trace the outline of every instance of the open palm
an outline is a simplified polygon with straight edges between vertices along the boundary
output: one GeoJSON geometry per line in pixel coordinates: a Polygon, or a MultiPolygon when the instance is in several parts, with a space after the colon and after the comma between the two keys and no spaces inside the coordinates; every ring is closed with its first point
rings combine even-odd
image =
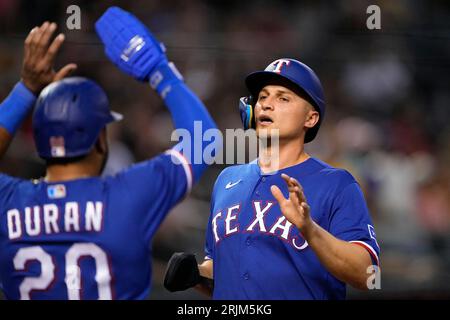
{"type": "Polygon", "coordinates": [[[60,80],[68,75],[76,69],[76,64],[72,63],[66,65],[58,71],[54,71],[54,62],[57,54],[65,38],[63,34],[59,34],[52,42],[52,36],[57,27],[55,23],[44,22],[42,26],[33,28],[30,32],[25,41],[24,50],[24,56],[21,75],[22,81],[26,87],[34,93],[37,94],[46,86],[52,82],[60,80]]]}
{"type": "Polygon", "coordinates": [[[286,218],[290,222],[294,225],[300,230],[310,225],[312,221],[310,215],[310,208],[308,204],[301,185],[295,178],[290,177],[285,174],[281,174],[282,177],[286,183],[288,187],[289,193],[289,197],[285,198],[282,192],[277,186],[273,185],[271,187],[271,191],[273,195],[278,202],[282,213],[286,218]]]}

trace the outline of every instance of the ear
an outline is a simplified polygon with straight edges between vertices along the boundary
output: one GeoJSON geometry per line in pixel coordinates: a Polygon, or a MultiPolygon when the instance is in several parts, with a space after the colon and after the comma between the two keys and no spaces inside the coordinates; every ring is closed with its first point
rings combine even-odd
{"type": "Polygon", "coordinates": [[[307,114],[305,123],[305,127],[310,128],[314,127],[318,122],[320,117],[320,115],[318,111],[317,111],[313,108],[310,109],[307,114]]]}
{"type": "Polygon", "coordinates": [[[98,153],[103,154],[107,153],[108,151],[107,139],[106,128],[103,128],[99,135],[99,136],[95,144],[95,148],[98,153]]]}

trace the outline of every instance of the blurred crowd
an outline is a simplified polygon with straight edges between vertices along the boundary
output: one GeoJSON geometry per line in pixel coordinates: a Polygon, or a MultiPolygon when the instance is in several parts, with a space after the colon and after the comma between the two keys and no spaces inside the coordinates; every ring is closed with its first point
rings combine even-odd
{"type": "MultiPolygon", "coordinates": [[[[60,1],[0,0],[0,99],[4,98],[19,79],[23,40],[30,29],[46,20],[56,21],[67,39],[58,61],[60,65],[74,61],[79,67],[76,75],[91,77],[100,83],[109,95],[112,109],[124,113],[125,120],[109,127],[110,157],[105,174],[112,174],[134,162],[149,158],[174,145],[170,138],[173,127],[170,116],[160,99],[148,85],[142,84],[123,74],[108,61],[94,32],[94,22],[107,7],[114,4],[132,12],[140,18],[166,46],[168,55],[184,76],[186,82],[204,102],[221,130],[241,127],[237,109],[239,97],[247,93],[243,81],[246,74],[263,68],[275,58],[293,57],[311,66],[319,76],[325,89],[327,111],[324,122],[315,141],[306,146],[310,154],[351,172],[362,186],[373,218],[381,251],[382,270],[381,289],[364,293],[349,289],[349,298],[450,298],[450,80],[450,4],[446,1],[371,1],[357,0],[335,1],[193,1],[173,0],[133,1],[60,1]],[[66,25],[66,8],[73,3],[81,7],[81,30],[67,30],[66,25]],[[381,9],[381,30],[367,30],[367,6],[376,3],[381,9]]],[[[198,261],[204,258],[203,248],[212,186],[223,165],[213,165],[207,172],[188,198],[174,209],[162,226],[153,243],[154,267],[154,288],[150,297],[156,299],[203,298],[192,290],[172,295],[162,288],[162,279],[167,262],[174,251],[190,251],[196,253],[198,261]]],[[[17,135],[7,154],[0,162],[0,171],[27,179],[42,176],[44,167],[35,152],[29,119],[17,135]]]]}

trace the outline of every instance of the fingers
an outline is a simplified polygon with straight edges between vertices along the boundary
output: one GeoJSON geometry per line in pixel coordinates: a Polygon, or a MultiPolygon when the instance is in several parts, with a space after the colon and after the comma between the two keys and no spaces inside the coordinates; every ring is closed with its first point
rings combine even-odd
{"type": "Polygon", "coordinates": [[[298,200],[298,204],[301,208],[302,207],[304,213],[308,215],[309,215],[310,210],[310,206],[308,205],[303,189],[299,183],[295,188],[296,195],[298,200]]]}
{"type": "Polygon", "coordinates": [[[34,27],[29,33],[24,43],[25,44],[24,49],[24,58],[26,61],[29,57],[30,47],[37,30],[38,30],[38,27],[34,27]]]}
{"type": "Polygon", "coordinates": [[[287,174],[282,173],[284,174],[281,174],[281,176],[285,181],[288,185],[289,187],[290,183],[291,185],[290,178],[287,174]]]}
{"type": "MultiPolygon", "coordinates": [[[[304,193],[303,187],[297,182],[295,182],[296,186],[295,187],[295,191],[298,197],[300,203],[305,202],[306,204],[307,200],[306,197],[304,193]]],[[[294,180],[296,181],[295,178],[294,180]]]]}
{"type": "Polygon", "coordinates": [[[280,204],[285,203],[283,202],[287,200],[286,197],[285,199],[281,191],[277,186],[273,185],[271,187],[271,192],[274,197],[278,202],[280,204]]]}
{"type": "Polygon", "coordinates": [[[296,187],[290,187],[289,197],[292,202],[297,206],[300,206],[301,202],[301,200],[297,191],[298,191],[298,188],[296,187]]]}
{"type": "Polygon", "coordinates": [[[291,193],[291,190],[297,194],[300,203],[305,202],[307,202],[307,200],[304,194],[303,188],[299,182],[296,179],[285,174],[282,174],[282,178],[286,181],[291,193]]]}
{"type": "Polygon", "coordinates": [[[299,197],[297,191],[298,190],[292,178],[285,174],[282,174],[281,176],[286,183],[288,188],[289,194],[289,198],[292,202],[294,204],[297,206],[300,206],[300,202],[301,202],[299,197]]]}
{"type": "Polygon", "coordinates": [[[303,207],[304,212],[309,213],[310,211],[310,206],[306,203],[308,202],[302,202],[301,205],[302,209],[303,207]]]}
{"type": "Polygon", "coordinates": [[[309,210],[309,208],[306,197],[304,193],[303,188],[300,184],[296,179],[285,174],[282,174],[282,177],[285,181],[288,186],[290,200],[294,202],[297,206],[302,206],[302,208],[305,203],[309,210]]]}
{"type": "Polygon", "coordinates": [[[51,22],[45,30],[43,30],[42,35],[39,41],[38,46],[42,52],[46,52],[47,47],[48,49],[49,41],[50,39],[56,29],[56,24],[51,22]]]}
{"type": "Polygon", "coordinates": [[[55,23],[50,23],[46,21],[40,27],[36,27],[32,29],[25,41],[25,55],[24,57],[29,64],[35,64],[42,60],[46,55],[50,40],[57,26],[55,23]]]}
{"type": "Polygon", "coordinates": [[[38,27],[37,26],[32,29],[31,30],[28,35],[26,39],[25,40],[25,44],[30,44],[33,38],[36,33],[35,32],[40,28],[38,27]]]}
{"type": "Polygon", "coordinates": [[[282,174],[281,176],[286,183],[288,188],[289,192],[293,192],[294,190],[295,185],[291,179],[294,179],[285,174],[282,174]]]}
{"type": "Polygon", "coordinates": [[[35,60],[39,59],[42,55],[43,50],[42,49],[41,40],[42,36],[45,32],[46,31],[49,24],[48,22],[44,22],[34,33],[33,38],[30,44],[31,53],[32,55],[31,59],[35,60]]]}
{"type": "Polygon", "coordinates": [[[52,65],[57,54],[59,50],[65,39],[65,38],[64,34],[59,34],[53,41],[48,50],[44,58],[45,63],[51,66],[52,65]]]}
{"type": "Polygon", "coordinates": [[[286,174],[282,174],[281,177],[285,180],[288,185],[288,186],[292,186],[293,187],[297,186],[301,187],[300,183],[294,178],[289,176],[286,174]]]}
{"type": "Polygon", "coordinates": [[[55,39],[52,39],[57,27],[56,23],[44,22],[40,27],[36,27],[32,29],[25,40],[24,51],[24,57],[21,74],[23,83],[33,92],[37,94],[47,85],[53,81],[59,80],[67,76],[78,67],[74,64],[69,64],[63,67],[57,72],[54,71],[54,62],[57,55],[65,38],[63,34],[58,35],[55,39]]]}
{"type": "Polygon", "coordinates": [[[76,64],[72,63],[70,64],[69,64],[60,69],[56,74],[53,80],[54,81],[58,81],[66,77],[76,70],[77,66],[76,64]]]}

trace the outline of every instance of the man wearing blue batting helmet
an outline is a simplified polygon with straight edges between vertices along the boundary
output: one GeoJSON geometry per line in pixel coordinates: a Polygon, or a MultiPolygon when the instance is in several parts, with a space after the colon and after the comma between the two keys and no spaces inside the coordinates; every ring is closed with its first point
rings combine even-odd
{"type": "Polygon", "coordinates": [[[35,105],[32,124],[37,150],[40,157],[46,159],[74,158],[86,155],[93,147],[103,128],[108,124],[122,119],[122,114],[110,111],[108,98],[102,88],[92,80],[81,77],[71,77],[50,84],[42,91],[35,105]]]}
{"type": "MultiPolygon", "coordinates": [[[[190,151],[177,146],[154,158],[134,165],[113,176],[100,177],[108,155],[108,143],[106,137],[106,125],[121,119],[121,115],[111,111],[106,94],[94,81],[79,77],[63,78],[77,66],[71,63],[56,73],[53,69],[53,61],[64,39],[63,34],[50,41],[57,25],[46,22],[32,30],[25,41],[25,53],[21,80],[0,106],[0,158],[5,153],[9,143],[20,124],[35,105],[33,116],[33,131],[38,153],[46,162],[46,176],[38,180],[29,181],[0,174],[0,285],[7,299],[144,299],[149,295],[151,284],[151,241],[157,229],[172,207],[182,200],[208,166],[202,161],[192,164],[181,151],[190,151]]],[[[96,23],[96,30],[105,47],[106,56],[122,71],[140,81],[147,82],[159,94],[170,111],[176,128],[187,130],[193,140],[195,121],[201,121],[203,130],[217,128],[203,104],[184,83],[181,76],[173,64],[167,60],[164,47],[136,17],[116,7],[108,9],[96,23]]]]}
{"type": "Polygon", "coordinates": [[[202,291],[211,294],[214,299],[344,299],[346,295],[346,284],[367,290],[374,272],[379,270],[379,249],[374,230],[364,197],[358,184],[349,172],[335,168],[305,153],[304,144],[313,141],[325,116],[325,101],[321,83],[312,69],[297,60],[284,58],[271,62],[265,70],[249,74],[245,82],[251,96],[240,98],[240,112],[245,129],[254,128],[259,139],[277,137],[279,144],[263,143],[257,159],[249,164],[227,167],[217,178],[213,191],[206,240],[206,260],[198,266],[187,253],[175,254],[171,259],[166,276],[166,286],[172,291],[182,290],[194,285],[202,291]]]}

